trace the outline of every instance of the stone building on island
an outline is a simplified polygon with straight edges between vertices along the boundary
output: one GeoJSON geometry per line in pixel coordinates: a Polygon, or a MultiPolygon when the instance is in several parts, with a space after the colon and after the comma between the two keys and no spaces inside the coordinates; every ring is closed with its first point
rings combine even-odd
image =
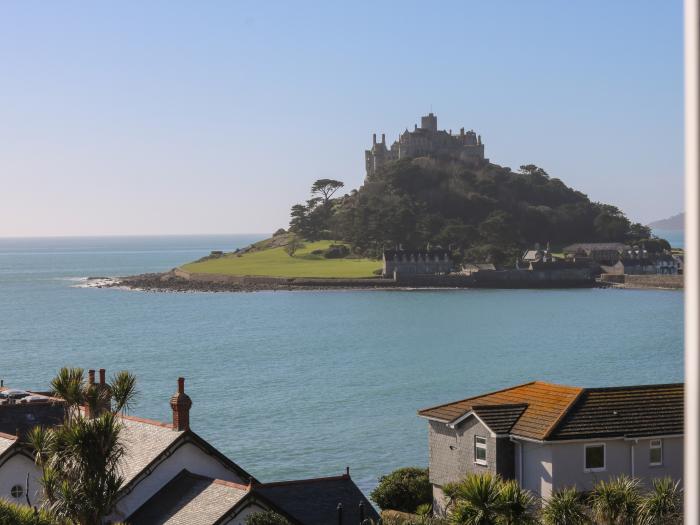
{"type": "Polygon", "coordinates": [[[365,151],[366,174],[369,178],[382,166],[390,161],[406,158],[412,158],[424,156],[447,156],[462,161],[486,162],[484,154],[484,146],[481,140],[481,136],[470,130],[465,132],[465,128],[461,128],[459,134],[452,134],[452,130],[438,130],[437,117],[432,112],[425,116],[421,117],[421,127],[415,125],[413,131],[405,130],[391,146],[387,149],[385,133],[381,135],[381,142],[377,142],[377,135],[373,133],[373,143],[371,149],[365,151]]]}
{"type": "Polygon", "coordinates": [[[393,278],[399,275],[432,275],[447,274],[452,271],[452,261],[448,251],[441,249],[407,250],[399,249],[383,251],[383,263],[382,276],[393,278]]]}

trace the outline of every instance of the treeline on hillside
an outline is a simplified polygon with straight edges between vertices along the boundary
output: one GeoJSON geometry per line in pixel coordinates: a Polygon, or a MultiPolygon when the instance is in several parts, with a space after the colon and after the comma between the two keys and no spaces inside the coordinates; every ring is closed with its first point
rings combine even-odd
{"type": "Polygon", "coordinates": [[[543,169],[533,165],[522,165],[518,173],[490,163],[475,167],[452,161],[421,158],[398,160],[387,165],[357,190],[338,198],[332,198],[344,183],[331,179],[322,179],[313,184],[311,200],[292,207],[290,230],[309,240],[324,238],[340,240],[350,243],[357,254],[380,256],[383,249],[396,247],[415,248],[439,245],[452,251],[456,259],[483,260],[511,263],[522,248],[538,243],[559,246],[574,242],[638,242],[651,237],[650,229],[638,223],[631,223],[618,207],[590,201],[586,195],[567,186],[560,179],[550,177],[543,169]]]}

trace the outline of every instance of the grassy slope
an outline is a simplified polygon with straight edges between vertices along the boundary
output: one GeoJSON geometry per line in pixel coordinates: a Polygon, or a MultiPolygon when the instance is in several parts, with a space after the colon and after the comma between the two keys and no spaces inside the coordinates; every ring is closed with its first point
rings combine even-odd
{"type": "Polygon", "coordinates": [[[312,255],[310,251],[326,249],[333,241],[324,240],[311,243],[306,243],[304,248],[298,250],[294,257],[290,257],[285,251],[283,247],[278,247],[249,252],[239,256],[232,254],[219,258],[205,261],[186,264],[181,267],[185,270],[191,272],[230,275],[296,277],[351,278],[373,277],[373,271],[382,267],[381,261],[366,259],[326,259],[319,255],[312,255]]]}

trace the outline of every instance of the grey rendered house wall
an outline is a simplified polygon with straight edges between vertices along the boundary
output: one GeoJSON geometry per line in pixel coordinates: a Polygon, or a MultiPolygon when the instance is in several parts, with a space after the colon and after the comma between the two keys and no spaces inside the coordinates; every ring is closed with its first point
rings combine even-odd
{"type": "Polygon", "coordinates": [[[590,490],[598,480],[605,480],[621,475],[633,476],[640,479],[645,487],[649,487],[652,479],[667,476],[682,482],[683,468],[683,438],[662,438],[663,450],[663,460],[661,466],[650,466],[649,461],[649,439],[640,439],[636,441],[619,439],[614,440],[551,444],[554,469],[553,476],[555,489],[571,486],[575,486],[581,490],[590,490]],[[606,467],[604,471],[596,472],[584,472],[584,447],[586,443],[606,443],[606,467]],[[634,469],[632,463],[632,454],[634,450],[634,469]]]}
{"type": "Polygon", "coordinates": [[[640,478],[648,484],[651,479],[669,476],[675,480],[679,480],[683,485],[683,471],[684,445],[682,437],[662,438],[663,452],[662,466],[651,466],[649,463],[649,444],[650,440],[646,439],[638,441],[635,445],[635,476],[640,478]]]}
{"type": "Polygon", "coordinates": [[[445,502],[442,487],[448,483],[461,481],[468,473],[489,472],[493,474],[497,473],[505,477],[511,477],[515,476],[513,445],[508,438],[496,438],[476,417],[470,417],[453,429],[442,423],[435,421],[429,421],[429,456],[430,480],[433,485],[434,510],[440,514],[444,509],[445,502]],[[476,464],[474,460],[474,436],[484,437],[487,441],[487,465],[476,464]]]}
{"type": "MultiPolygon", "coordinates": [[[[663,447],[663,461],[661,466],[649,466],[649,439],[641,439],[634,441],[620,439],[583,441],[579,442],[544,443],[522,442],[523,463],[523,473],[517,472],[523,487],[546,500],[553,491],[568,487],[574,487],[584,491],[592,489],[596,482],[621,475],[633,476],[640,479],[645,488],[649,487],[652,479],[667,476],[682,483],[683,467],[683,439],[679,437],[662,439],[663,447]],[[584,457],[585,444],[606,443],[606,466],[604,471],[592,472],[585,472],[584,457]],[[632,456],[634,450],[634,470],[632,464],[632,456]]],[[[516,454],[516,466],[520,462],[516,454]]]]}

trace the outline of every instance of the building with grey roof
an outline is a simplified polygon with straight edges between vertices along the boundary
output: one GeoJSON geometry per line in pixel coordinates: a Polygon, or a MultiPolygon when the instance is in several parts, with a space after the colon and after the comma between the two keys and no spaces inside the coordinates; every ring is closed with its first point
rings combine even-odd
{"type": "MultiPolygon", "coordinates": [[[[243,525],[247,516],[256,511],[273,509],[284,515],[295,525],[314,525],[322,523],[335,511],[333,523],[360,523],[353,520],[362,513],[373,519],[379,518],[375,511],[350,478],[349,473],[338,477],[261,484],[257,479],[218,450],[190,428],[189,417],[192,401],[185,392],[184,379],[179,378],[177,392],[169,399],[172,412],[172,423],[122,415],[120,437],[126,450],[120,465],[123,480],[116,503],[106,521],[139,524],[181,524],[206,525],[222,523],[243,525]],[[345,517],[342,522],[337,521],[339,511],[345,517]]],[[[40,468],[34,463],[33,454],[20,432],[0,433],[0,498],[21,504],[41,505],[43,498],[40,468]]],[[[0,403],[0,420],[7,428],[16,427],[18,422],[26,422],[28,430],[32,423],[50,427],[63,421],[63,400],[42,395],[43,400],[21,403],[15,401],[0,403]]],[[[29,392],[22,399],[28,399],[37,393],[29,392]]],[[[86,408],[83,417],[92,417],[86,408]]],[[[94,378],[94,371],[89,371],[90,379],[94,378]]],[[[101,369],[101,385],[105,375],[101,369]]]]}

